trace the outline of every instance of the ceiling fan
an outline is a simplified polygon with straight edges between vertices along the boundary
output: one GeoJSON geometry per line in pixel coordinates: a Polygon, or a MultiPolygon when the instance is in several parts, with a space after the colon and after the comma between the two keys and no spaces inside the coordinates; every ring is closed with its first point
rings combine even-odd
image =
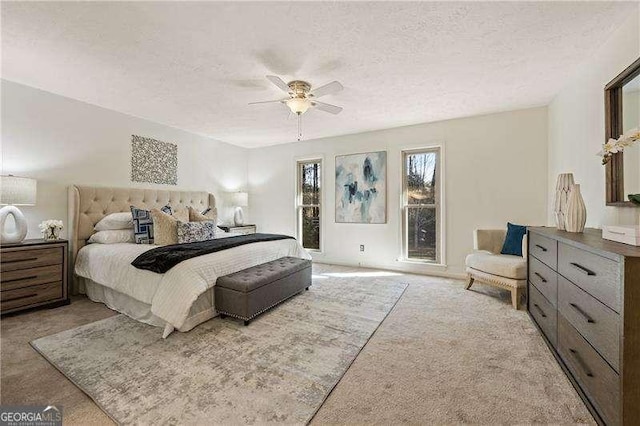
{"type": "Polygon", "coordinates": [[[319,87],[312,90],[312,86],[308,82],[300,80],[295,80],[285,83],[279,76],[267,75],[266,78],[283,91],[288,94],[287,98],[269,101],[254,102],[248,103],[251,105],[269,103],[281,103],[287,106],[294,114],[301,115],[305,113],[309,108],[313,108],[333,114],[338,114],[342,111],[342,107],[340,107],[315,100],[322,96],[339,92],[344,88],[338,81],[334,81],[319,87]]]}

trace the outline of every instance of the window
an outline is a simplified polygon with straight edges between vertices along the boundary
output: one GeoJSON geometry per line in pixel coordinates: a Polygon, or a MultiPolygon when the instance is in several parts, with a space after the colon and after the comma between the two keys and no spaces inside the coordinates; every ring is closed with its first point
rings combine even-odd
{"type": "Polygon", "coordinates": [[[440,226],[440,152],[439,148],[403,151],[403,255],[403,259],[436,263],[441,263],[440,226]]]}
{"type": "Polygon", "coordinates": [[[321,159],[297,161],[297,193],[296,200],[298,237],[305,249],[320,251],[321,216],[321,159]]]}

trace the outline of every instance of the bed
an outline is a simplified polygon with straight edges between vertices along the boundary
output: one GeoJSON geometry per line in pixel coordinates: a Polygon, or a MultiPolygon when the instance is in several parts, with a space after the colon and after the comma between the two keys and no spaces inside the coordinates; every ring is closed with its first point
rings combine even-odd
{"type": "Polygon", "coordinates": [[[158,246],[130,243],[108,244],[86,244],[93,232],[95,224],[108,214],[129,211],[131,205],[143,209],[160,208],[168,203],[175,209],[191,206],[199,210],[216,209],[216,198],[208,192],[196,192],[79,186],[71,186],[69,190],[70,260],[73,272],[72,293],[86,294],[93,301],[103,303],[110,308],[139,321],[162,328],[164,339],[175,330],[186,332],[199,324],[216,316],[213,287],[218,277],[222,276],[282,257],[289,256],[310,259],[309,254],[293,239],[255,243],[201,256],[184,261],[163,274],[137,269],[130,263],[141,254],[158,246]]]}

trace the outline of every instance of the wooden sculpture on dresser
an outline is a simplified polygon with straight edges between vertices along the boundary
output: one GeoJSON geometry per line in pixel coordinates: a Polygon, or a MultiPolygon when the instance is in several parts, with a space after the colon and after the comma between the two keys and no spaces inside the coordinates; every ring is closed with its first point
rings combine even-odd
{"type": "Polygon", "coordinates": [[[567,232],[581,233],[584,231],[586,220],[586,207],[580,191],[580,184],[572,184],[567,205],[567,210],[565,214],[565,228],[567,232]]]}
{"type": "Polygon", "coordinates": [[[574,184],[574,178],[572,173],[563,173],[558,176],[556,188],[555,207],[554,207],[557,229],[561,230],[565,230],[566,216],[567,208],[571,186],[574,184]]]}

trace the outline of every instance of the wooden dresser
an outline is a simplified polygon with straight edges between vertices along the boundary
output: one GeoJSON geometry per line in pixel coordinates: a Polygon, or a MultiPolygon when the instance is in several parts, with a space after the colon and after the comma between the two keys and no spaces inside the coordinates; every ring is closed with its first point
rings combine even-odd
{"type": "Polygon", "coordinates": [[[26,240],[21,243],[4,245],[0,246],[0,311],[2,315],[36,307],[51,307],[63,305],[69,303],[67,280],[67,264],[68,242],[64,240],[48,241],[38,239],[34,240],[26,240]]]}
{"type": "Polygon", "coordinates": [[[580,234],[559,231],[554,228],[529,228],[528,284],[527,309],[559,363],[598,422],[606,425],[637,424],[640,420],[640,248],[602,239],[600,230],[588,229],[580,234]]]}

